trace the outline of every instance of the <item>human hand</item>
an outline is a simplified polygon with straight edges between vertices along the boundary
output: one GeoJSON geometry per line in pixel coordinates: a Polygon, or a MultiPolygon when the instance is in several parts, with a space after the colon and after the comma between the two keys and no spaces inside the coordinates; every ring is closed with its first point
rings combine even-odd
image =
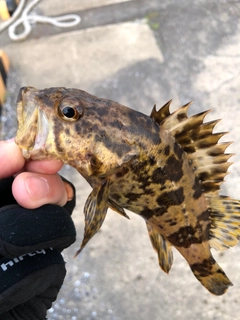
{"type": "Polygon", "coordinates": [[[74,187],[67,182],[62,180],[56,173],[61,167],[62,163],[58,161],[30,161],[26,163],[14,141],[5,142],[1,141],[0,146],[0,196],[0,319],[10,320],[27,319],[44,319],[47,311],[56,298],[65,277],[65,264],[60,252],[74,242],[76,234],[74,226],[70,216],[75,204],[74,187]],[[17,174],[15,179],[10,176],[17,174]]]}
{"type": "Polygon", "coordinates": [[[48,203],[56,204],[62,206],[73,197],[72,188],[67,184],[63,182],[63,181],[57,173],[64,164],[60,161],[55,160],[37,161],[33,161],[25,162],[20,150],[13,139],[6,141],[0,141],[0,169],[0,179],[6,178],[14,175],[18,173],[13,182],[12,188],[13,196],[20,205],[26,208],[36,208],[48,203]]]}

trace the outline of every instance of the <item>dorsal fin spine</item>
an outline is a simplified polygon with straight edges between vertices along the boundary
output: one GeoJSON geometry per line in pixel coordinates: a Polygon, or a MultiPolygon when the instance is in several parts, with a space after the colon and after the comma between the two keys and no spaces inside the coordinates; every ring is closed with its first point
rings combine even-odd
{"type": "Polygon", "coordinates": [[[152,118],[160,125],[162,121],[170,115],[170,110],[169,112],[170,105],[172,101],[173,100],[169,100],[166,104],[157,111],[156,108],[156,104],[154,104],[152,111],[150,115],[151,119],[152,118]]]}

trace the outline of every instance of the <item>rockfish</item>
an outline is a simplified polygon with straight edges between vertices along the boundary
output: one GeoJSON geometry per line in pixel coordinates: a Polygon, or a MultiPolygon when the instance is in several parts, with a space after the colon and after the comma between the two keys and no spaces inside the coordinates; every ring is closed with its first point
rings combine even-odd
{"type": "Polygon", "coordinates": [[[204,123],[204,118],[208,111],[188,117],[187,112],[190,104],[185,105],[171,114],[169,110],[170,102],[166,103],[158,112],[155,106],[149,116],[110,100],[99,98],[77,89],[53,88],[38,90],[32,87],[24,87],[19,92],[17,104],[18,129],[15,141],[21,149],[24,156],[33,160],[50,159],[59,159],[73,167],[86,179],[93,189],[88,197],[84,208],[85,220],[84,238],[78,254],[101,226],[109,208],[128,218],[124,208],[141,216],[145,221],[151,242],[158,255],[159,265],[168,274],[173,261],[172,246],[176,248],[187,261],[196,278],[212,293],[218,295],[223,294],[232,283],[212,256],[210,249],[224,250],[237,244],[240,236],[240,202],[219,194],[219,189],[229,167],[231,154],[226,154],[225,150],[231,143],[217,142],[225,134],[212,132],[218,120],[204,123]]]}

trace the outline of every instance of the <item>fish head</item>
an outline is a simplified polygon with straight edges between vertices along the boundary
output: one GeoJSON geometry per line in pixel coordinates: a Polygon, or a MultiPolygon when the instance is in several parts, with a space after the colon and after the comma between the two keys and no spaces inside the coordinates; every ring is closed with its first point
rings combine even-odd
{"type": "Polygon", "coordinates": [[[34,160],[55,159],[60,160],[76,168],[84,177],[95,176],[103,176],[112,171],[122,163],[127,160],[129,160],[134,153],[128,142],[124,141],[121,130],[117,127],[113,127],[108,123],[115,120],[112,118],[118,118],[118,114],[109,101],[95,97],[79,89],[57,88],[50,88],[41,90],[31,87],[24,87],[20,89],[17,101],[17,107],[18,129],[15,140],[16,144],[20,147],[25,158],[34,160]]]}

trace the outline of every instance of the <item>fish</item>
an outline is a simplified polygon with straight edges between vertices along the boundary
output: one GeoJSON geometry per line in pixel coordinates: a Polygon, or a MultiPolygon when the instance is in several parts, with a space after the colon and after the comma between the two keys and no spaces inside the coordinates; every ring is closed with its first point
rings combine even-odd
{"type": "Polygon", "coordinates": [[[110,100],[97,97],[79,89],[56,87],[39,90],[33,87],[22,87],[19,92],[17,100],[17,109],[18,127],[15,140],[25,158],[33,160],[58,159],[75,168],[91,186],[92,190],[86,201],[84,208],[85,224],[82,244],[76,255],[80,253],[89,241],[101,228],[109,208],[128,219],[126,209],[140,216],[144,219],[153,249],[157,252],[159,267],[168,274],[173,263],[172,247],[175,247],[188,263],[193,274],[210,293],[217,295],[223,295],[232,283],[212,255],[211,248],[221,251],[236,245],[240,238],[240,201],[219,194],[220,187],[232,162],[228,161],[232,154],[224,152],[232,142],[218,142],[227,133],[223,132],[212,133],[219,120],[203,122],[209,110],[188,117],[189,103],[170,113],[171,100],[158,110],[154,106],[149,116],[110,100]]]}

